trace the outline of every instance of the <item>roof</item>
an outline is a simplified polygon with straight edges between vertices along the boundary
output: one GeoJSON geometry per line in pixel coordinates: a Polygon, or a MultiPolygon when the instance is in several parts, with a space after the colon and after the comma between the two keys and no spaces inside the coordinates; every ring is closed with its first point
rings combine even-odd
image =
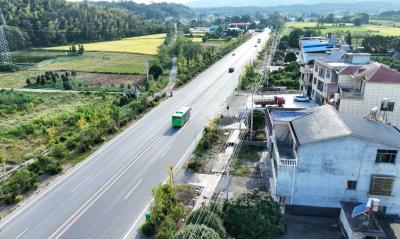
{"type": "Polygon", "coordinates": [[[352,136],[389,145],[400,148],[400,132],[393,127],[384,123],[368,119],[359,118],[354,116],[346,116],[339,113],[330,105],[324,105],[322,106],[308,109],[300,112],[306,112],[310,113],[303,117],[295,119],[291,122],[291,124],[297,137],[297,139],[300,144],[304,144],[322,141],[341,137],[352,136]]]}
{"type": "Polygon", "coordinates": [[[191,108],[187,107],[182,107],[174,113],[173,116],[180,116],[184,114],[186,112],[191,110],[191,108]]]}
{"type": "Polygon", "coordinates": [[[360,215],[356,217],[352,217],[351,215],[354,208],[355,207],[361,203],[353,202],[349,202],[341,201],[341,207],[345,216],[345,218],[350,226],[351,230],[355,232],[359,232],[363,234],[363,236],[367,236],[383,238],[386,236],[381,226],[374,216],[374,214],[371,214],[370,221],[369,225],[364,223],[367,221],[367,215],[365,214],[360,215]]]}
{"type": "Polygon", "coordinates": [[[319,107],[311,108],[304,111],[305,112],[310,112],[307,116],[293,120],[291,123],[297,137],[297,139],[300,144],[304,144],[316,142],[324,140],[346,136],[350,136],[351,132],[343,122],[338,115],[336,111],[333,107],[328,105],[324,105],[319,107]]]}
{"type": "Polygon", "coordinates": [[[311,113],[307,112],[295,111],[272,111],[272,120],[275,121],[283,121],[288,122],[305,116],[311,113]]]}
{"type": "Polygon", "coordinates": [[[361,68],[363,66],[348,66],[339,71],[339,74],[353,74],[361,68]]]}
{"type": "Polygon", "coordinates": [[[400,83],[400,72],[394,70],[389,68],[388,66],[376,62],[367,65],[360,68],[355,72],[353,74],[355,78],[363,80],[369,82],[390,83],[400,83]]]}
{"type": "Polygon", "coordinates": [[[361,119],[354,116],[348,115],[340,115],[346,125],[349,127],[353,135],[360,138],[367,139],[399,147],[400,147],[400,132],[395,129],[395,128],[384,123],[368,119],[361,119]]]}

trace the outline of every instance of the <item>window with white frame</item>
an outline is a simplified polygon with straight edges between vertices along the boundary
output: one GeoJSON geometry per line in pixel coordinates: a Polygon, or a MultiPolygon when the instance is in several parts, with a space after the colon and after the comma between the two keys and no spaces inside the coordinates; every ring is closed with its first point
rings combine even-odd
{"type": "Polygon", "coordinates": [[[377,152],[376,159],[376,163],[387,163],[394,164],[396,160],[397,152],[399,151],[395,150],[390,150],[378,149],[377,152]]]}

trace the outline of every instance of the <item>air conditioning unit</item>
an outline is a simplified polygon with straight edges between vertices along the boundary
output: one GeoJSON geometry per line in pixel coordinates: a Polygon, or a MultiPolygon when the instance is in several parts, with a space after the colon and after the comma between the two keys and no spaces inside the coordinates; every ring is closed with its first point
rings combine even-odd
{"type": "Polygon", "coordinates": [[[384,98],[381,103],[381,106],[380,110],[382,111],[386,111],[393,112],[394,108],[394,106],[395,102],[389,101],[389,99],[388,98],[384,98]]]}

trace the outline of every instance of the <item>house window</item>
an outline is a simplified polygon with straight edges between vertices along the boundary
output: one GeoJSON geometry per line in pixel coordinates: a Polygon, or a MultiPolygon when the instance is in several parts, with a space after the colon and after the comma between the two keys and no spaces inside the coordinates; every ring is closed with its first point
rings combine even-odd
{"type": "Polygon", "coordinates": [[[329,70],[326,72],[326,78],[329,79],[330,79],[331,74],[329,70]]]}
{"type": "Polygon", "coordinates": [[[319,70],[319,77],[322,77],[322,79],[325,75],[325,69],[321,68],[319,70]]]}
{"type": "Polygon", "coordinates": [[[372,176],[372,178],[370,188],[370,192],[368,192],[372,195],[381,196],[391,196],[392,194],[392,190],[394,182],[394,177],[388,176],[372,176]]]}
{"type": "Polygon", "coordinates": [[[397,150],[386,150],[378,149],[377,152],[376,159],[376,163],[389,163],[394,164],[396,159],[397,154],[397,150]]]}
{"type": "Polygon", "coordinates": [[[317,80],[315,76],[313,79],[313,84],[316,84],[317,80]]]}
{"type": "Polygon", "coordinates": [[[347,189],[350,190],[356,190],[357,182],[358,181],[354,181],[351,180],[347,181],[347,189]]]}
{"type": "Polygon", "coordinates": [[[315,65],[314,71],[317,72],[318,72],[318,65],[315,65]]]}

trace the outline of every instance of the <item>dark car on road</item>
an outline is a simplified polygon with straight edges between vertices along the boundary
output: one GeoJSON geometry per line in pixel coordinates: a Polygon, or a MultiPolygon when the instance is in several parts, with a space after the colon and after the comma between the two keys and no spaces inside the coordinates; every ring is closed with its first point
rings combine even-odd
{"type": "Polygon", "coordinates": [[[233,73],[235,69],[234,67],[230,67],[229,69],[229,73],[233,73]]]}

